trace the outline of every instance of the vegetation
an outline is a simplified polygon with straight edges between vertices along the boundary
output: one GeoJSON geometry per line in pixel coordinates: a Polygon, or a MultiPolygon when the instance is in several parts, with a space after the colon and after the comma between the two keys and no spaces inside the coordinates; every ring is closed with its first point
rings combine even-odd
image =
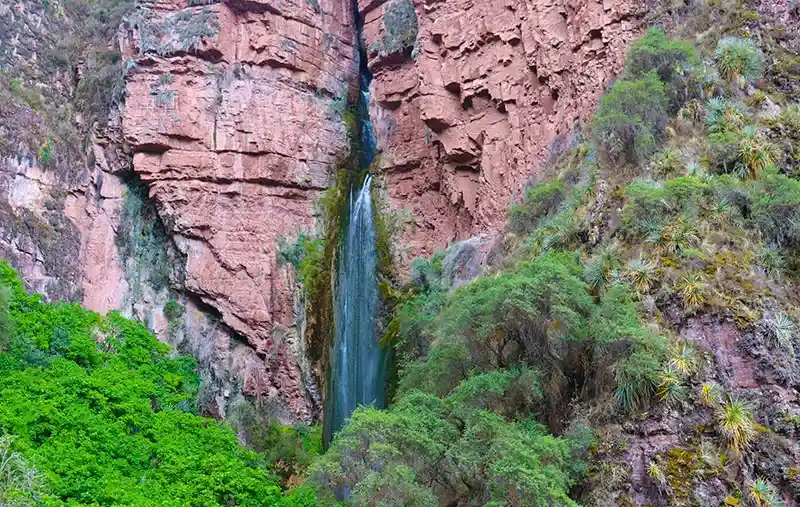
{"type": "MultiPolygon", "coordinates": [[[[744,81],[759,77],[759,49],[750,41],[705,46],[707,62],[713,54],[716,68],[707,67],[694,45],[652,29],[632,45],[624,74],[600,101],[588,136],[560,160],[510,208],[504,251],[484,275],[453,291],[444,284],[443,252],[413,262],[411,280],[392,294],[396,302],[383,339],[398,351],[399,377],[390,409],[360,408],[311,469],[306,482],[326,500],[347,498],[351,504],[436,505],[444,500],[462,505],[630,504],[624,493],[629,472],[624,464],[624,442],[615,449],[608,434],[647,418],[672,426],[690,411],[701,424],[683,432],[687,445],[651,457],[647,470],[657,493],[670,505],[699,504],[695,484],[713,477],[730,490],[729,505],[765,505],[775,487],[741,480],[767,471],[747,456],[776,452],[778,436],[755,421],[763,413],[716,370],[704,341],[686,329],[715,329],[707,322],[732,321],[761,359],[774,353],[777,377],[789,379],[800,371],[791,359],[777,363],[797,350],[796,297],[787,293],[796,289],[800,193],[797,180],[781,165],[787,158],[777,143],[795,117],[789,106],[767,121],[756,112],[768,95],[742,103],[744,81]],[[507,446],[506,437],[526,445],[507,446]]],[[[786,492],[788,481],[773,467],[767,478],[786,492]]]]}
{"type": "Polygon", "coordinates": [[[170,260],[167,249],[168,237],[154,203],[149,197],[147,185],[136,179],[129,183],[126,191],[120,216],[120,225],[117,237],[117,244],[125,261],[126,277],[132,284],[131,289],[135,298],[142,294],[144,283],[148,282],[156,291],[166,288],[170,281],[170,260]]]}
{"type": "Polygon", "coordinates": [[[301,232],[297,236],[294,244],[289,244],[284,238],[279,238],[277,256],[279,265],[289,264],[293,266],[298,280],[303,283],[306,294],[313,298],[317,294],[321,271],[326,268],[323,264],[323,257],[325,249],[325,239],[316,239],[305,233],[301,232]]]}
{"type": "Polygon", "coordinates": [[[655,70],[634,81],[624,80],[617,81],[606,95],[601,99],[592,121],[592,133],[598,140],[598,145],[602,154],[609,163],[622,163],[635,164],[653,153],[662,138],[667,118],[667,99],[664,86],[655,70]]]}
{"type": "Polygon", "coordinates": [[[194,359],[173,355],[139,324],[124,319],[113,313],[104,318],[70,303],[45,304],[38,295],[28,295],[13,270],[6,263],[0,264],[0,284],[9,289],[10,350],[0,354],[0,392],[4,401],[0,408],[0,433],[17,436],[13,441],[3,436],[0,443],[2,494],[20,498],[16,505],[34,502],[38,494],[46,505],[86,504],[165,505],[279,505],[283,501],[278,483],[258,455],[239,446],[234,435],[224,424],[192,414],[198,385],[194,359]]]}
{"type": "Polygon", "coordinates": [[[35,505],[41,501],[41,479],[38,473],[27,461],[23,456],[11,449],[13,438],[9,436],[0,436],[0,505],[24,507],[35,505]]]}
{"type": "Polygon", "coordinates": [[[749,80],[760,77],[763,65],[763,57],[759,49],[752,40],[743,39],[732,37],[727,37],[719,41],[714,55],[719,72],[727,81],[732,81],[739,78],[749,80]]]}
{"type": "Polygon", "coordinates": [[[717,430],[726,441],[731,450],[738,452],[745,450],[750,446],[755,433],[755,424],[753,420],[751,411],[746,402],[740,399],[734,398],[730,398],[719,407],[718,413],[716,418],[717,430]]]}

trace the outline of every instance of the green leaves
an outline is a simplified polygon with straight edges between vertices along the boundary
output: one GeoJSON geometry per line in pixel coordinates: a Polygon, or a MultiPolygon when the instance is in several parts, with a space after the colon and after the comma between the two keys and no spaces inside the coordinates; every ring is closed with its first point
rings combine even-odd
{"type": "Polygon", "coordinates": [[[617,162],[634,164],[652,154],[656,149],[657,143],[662,137],[667,118],[667,107],[668,103],[664,85],[660,80],[657,73],[651,71],[635,81],[618,80],[601,100],[592,119],[592,132],[604,157],[610,162],[617,162]]]}
{"type": "Polygon", "coordinates": [[[696,49],[692,43],[687,41],[668,39],[663,31],[657,28],[649,28],[644,36],[632,42],[626,61],[625,70],[630,78],[639,78],[651,71],[655,71],[663,83],[669,83],[682,66],[690,65],[699,63],[699,58],[696,49]]]}
{"type": "Polygon", "coordinates": [[[8,288],[9,347],[0,354],[0,432],[18,435],[13,447],[41,472],[49,489],[48,506],[69,503],[112,505],[277,505],[283,501],[276,479],[261,465],[259,456],[240,447],[235,435],[224,424],[192,414],[198,385],[195,360],[186,356],[170,357],[170,349],[156,340],[142,325],[125,319],[115,312],[103,317],[72,304],[42,302],[40,296],[26,294],[12,269],[4,262],[0,264],[0,284],[8,288]]]}
{"type": "Polygon", "coordinates": [[[727,37],[720,40],[718,44],[714,55],[719,73],[729,81],[733,81],[739,78],[747,80],[760,77],[763,70],[763,56],[758,48],[752,40],[733,37],[727,37]]]}

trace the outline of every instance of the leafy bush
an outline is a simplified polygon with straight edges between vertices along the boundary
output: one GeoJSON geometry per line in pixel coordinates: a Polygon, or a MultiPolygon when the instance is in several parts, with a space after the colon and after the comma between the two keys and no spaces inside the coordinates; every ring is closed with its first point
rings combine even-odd
{"type": "Polygon", "coordinates": [[[127,278],[132,284],[132,292],[137,295],[142,291],[141,284],[148,280],[156,290],[167,287],[170,280],[170,261],[167,249],[168,237],[154,202],[149,199],[147,185],[137,179],[129,183],[126,191],[120,216],[120,225],[116,240],[122,256],[127,260],[125,264],[127,278]]]}
{"type": "Polygon", "coordinates": [[[585,285],[578,277],[579,269],[571,258],[562,254],[547,254],[529,263],[523,263],[515,270],[492,277],[481,278],[455,291],[444,306],[437,325],[438,336],[426,362],[414,366],[406,377],[401,380],[401,389],[424,388],[430,392],[446,394],[471,370],[486,371],[496,368],[503,368],[525,359],[538,360],[547,356],[546,351],[557,346],[559,341],[580,341],[585,337],[586,321],[592,310],[592,302],[585,285]],[[555,320],[561,324],[557,327],[548,327],[546,323],[555,320]]]}
{"type": "Polygon", "coordinates": [[[635,164],[653,153],[663,134],[667,118],[667,99],[664,86],[655,72],[650,72],[643,77],[634,81],[624,80],[617,81],[606,95],[602,97],[592,120],[592,131],[594,138],[607,162],[635,164]]]}
{"type": "Polygon", "coordinates": [[[768,172],[755,181],[749,193],[752,200],[752,209],[750,215],[750,221],[761,233],[768,244],[773,246],[780,247],[800,248],[800,181],[778,174],[768,172]]]}
{"type": "Polygon", "coordinates": [[[623,230],[630,236],[648,240],[663,247],[662,250],[675,251],[688,246],[695,242],[690,233],[692,221],[698,214],[706,199],[712,193],[709,185],[699,178],[692,176],[686,176],[661,183],[638,181],[631,184],[625,189],[626,202],[622,214],[623,230]]]}
{"type": "Polygon", "coordinates": [[[467,393],[491,391],[501,396],[508,390],[510,376],[501,375],[482,379],[481,386],[444,399],[417,391],[408,392],[388,413],[369,408],[358,408],[347,426],[338,434],[330,449],[312,469],[310,482],[321,491],[323,498],[333,500],[333,492],[350,491],[353,505],[381,504],[427,506],[439,505],[438,495],[465,505],[550,505],[577,506],[568,496],[568,490],[578,476],[580,462],[572,458],[580,453],[583,442],[547,435],[543,427],[530,420],[509,421],[485,408],[467,393]]]}
{"type": "Polygon", "coordinates": [[[655,71],[665,86],[665,91],[668,96],[672,111],[677,111],[684,102],[702,95],[702,87],[704,78],[696,48],[691,42],[679,40],[669,40],[663,31],[657,28],[650,28],[643,36],[633,42],[628,53],[625,66],[626,75],[627,79],[638,79],[643,77],[651,71],[655,71]]]}
{"type": "Polygon", "coordinates": [[[11,353],[0,354],[0,364],[4,365],[0,380],[0,432],[18,435],[13,447],[42,473],[49,487],[46,505],[82,504],[167,505],[278,505],[282,500],[276,481],[259,463],[259,456],[240,447],[234,434],[224,424],[192,414],[198,383],[194,359],[171,355],[168,347],[158,342],[142,325],[124,319],[114,312],[104,318],[70,303],[45,304],[38,295],[28,295],[7,262],[0,264],[0,284],[10,288],[11,353]]]}
{"type": "Polygon", "coordinates": [[[278,241],[277,259],[279,265],[290,264],[295,268],[297,280],[303,283],[307,295],[313,297],[316,293],[322,270],[328,269],[324,264],[325,241],[300,232],[292,245],[280,237],[278,241]]]}
{"type": "Polygon", "coordinates": [[[521,203],[512,205],[508,212],[508,218],[511,230],[521,234],[533,232],[544,218],[551,217],[567,197],[567,186],[562,182],[554,180],[541,183],[528,188],[521,203]]]}
{"type": "Polygon", "coordinates": [[[759,49],[752,40],[733,37],[727,37],[720,40],[715,51],[715,58],[718,70],[721,76],[730,81],[740,78],[748,80],[760,77],[763,69],[763,57],[759,49]]]}
{"type": "Polygon", "coordinates": [[[651,71],[655,71],[663,83],[669,83],[679,68],[689,64],[699,63],[697,51],[693,44],[687,41],[675,40],[668,39],[663,31],[657,28],[650,28],[643,36],[633,42],[629,50],[625,64],[625,71],[631,79],[641,78],[651,71]]]}

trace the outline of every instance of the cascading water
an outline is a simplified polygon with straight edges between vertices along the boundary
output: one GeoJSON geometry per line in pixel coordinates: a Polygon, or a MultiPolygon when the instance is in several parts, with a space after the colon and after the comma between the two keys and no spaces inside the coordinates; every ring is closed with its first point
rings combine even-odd
{"type": "MultiPolygon", "coordinates": [[[[384,385],[386,354],[377,340],[377,317],[378,305],[376,232],[371,194],[372,177],[368,174],[361,185],[350,189],[347,220],[342,230],[334,299],[334,319],[335,333],[331,359],[331,372],[325,418],[325,441],[329,442],[359,405],[372,405],[382,409],[386,405],[384,385]]],[[[359,61],[358,142],[358,164],[361,171],[370,167],[376,155],[376,142],[368,111],[369,91],[372,75],[368,68],[362,37],[362,24],[356,2],[354,1],[359,61]]]]}
{"type": "Polygon", "coordinates": [[[343,241],[337,277],[337,289],[335,299],[335,333],[334,354],[332,358],[331,394],[333,398],[330,417],[331,432],[335,433],[358,406],[372,404],[378,407],[385,407],[384,382],[384,354],[377,340],[377,320],[378,292],[376,276],[377,253],[371,194],[371,176],[368,175],[357,193],[352,192],[349,207],[349,221],[343,241]]]}

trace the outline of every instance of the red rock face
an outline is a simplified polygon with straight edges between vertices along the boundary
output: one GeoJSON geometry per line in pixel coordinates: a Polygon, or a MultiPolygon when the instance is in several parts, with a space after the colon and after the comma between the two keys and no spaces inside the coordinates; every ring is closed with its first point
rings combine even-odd
{"type": "Polygon", "coordinates": [[[551,150],[566,144],[577,122],[590,115],[599,96],[622,68],[628,43],[641,32],[640,2],[521,0],[473,1],[413,0],[420,28],[415,49],[399,55],[380,51],[388,33],[399,31],[387,13],[398,0],[383,1],[361,0],[360,9],[366,21],[364,32],[374,79],[371,92],[371,112],[380,151],[380,169],[386,174],[391,204],[411,211],[416,226],[407,231],[400,262],[406,263],[415,255],[428,255],[457,239],[498,230],[504,225],[506,210],[512,198],[520,195],[526,181],[538,174],[551,150]]]}
{"type": "MultiPolygon", "coordinates": [[[[277,241],[317,227],[313,202],[329,184],[335,161],[349,143],[340,112],[357,79],[351,0],[287,0],[279,3],[241,0],[195,7],[167,0],[152,3],[138,13],[122,38],[126,56],[136,63],[128,75],[123,134],[133,151],[133,168],[150,186],[150,194],[185,261],[185,291],[218,311],[224,324],[248,343],[249,351],[231,352],[229,336],[219,337],[217,362],[226,362],[246,395],[283,399],[291,418],[310,419],[318,410],[316,395],[306,384],[311,376],[294,316],[295,291],[291,271],[276,264],[277,241]]],[[[397,261],[403,266],[415,255],[427,255],[457,239],[496,231],[504,225],[507,206],[546,159],[549,147],[568,137],[575,123],[589,115],[597,98],[622,65],[625,49],[640,27],[633,2],[617,4],[585,0],[578,3],[458,0],[453,2],[395,0],[360,2],[365,43],[373,76],[370,110],[380,150],[379,169],[384,174],[391,206],[410,210],[417,227],[407,229],[397,261]]]]}
{"type": "Polygon", "coordinates": [[[128,34],[126,52],[137,63],[127,82],[128,95],[123,122],[124,137],[133,149],[134,171],[150,184],[150,193],[179,250],[185,255],[185,291],[217,310],[226,326],[245,339],[254,353],[230,357],[244,393],[255,397],[276,396],[287,403],[291,418],[309,420],[317,408],[302,379],[308,372],[297,352],[293,313],[295,283],[287,268],[278,268],[276,254],[279,238],[293,239],[299,232],[315,229],[314,201],[328,185],[334,164],[348,140],[340,112],[356,74],[351,6],[347,0],[292,0],[277,2],[235,0],[206,7],[191,7],[175,2],[155,3],[137,19],[144,19],[128,34]],[[195,47],[187,49],[191,34],[210,29],[217,35],[196,40],[195,47]]]}

